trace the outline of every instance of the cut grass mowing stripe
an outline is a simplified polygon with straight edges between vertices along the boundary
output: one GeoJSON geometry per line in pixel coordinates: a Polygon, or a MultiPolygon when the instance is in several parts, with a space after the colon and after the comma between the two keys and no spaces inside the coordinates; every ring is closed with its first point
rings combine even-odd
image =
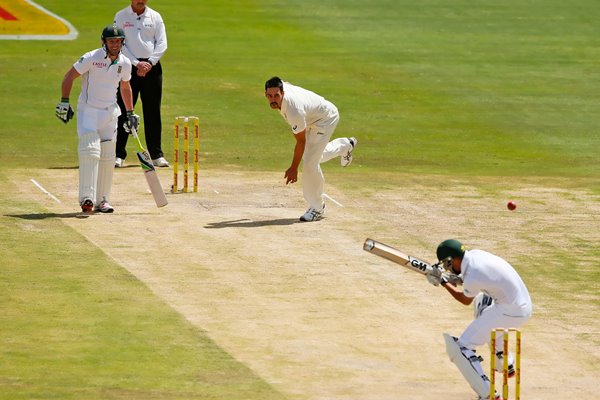
{"type": "Polygon", "coordinates": [[[279,399],[283,397],[246,367],[235,360],[173,310],[154,296],[149,289],[107,257],[104,253],[64,225],[60,218],[45,218],[47,211],[15,197],[16,189],[0,173],[0,182],[5,189],[0,195],[0,250],[2,265],[0,276],[0,399],[58,398],[63,399],[125,399],[279,399]]]}

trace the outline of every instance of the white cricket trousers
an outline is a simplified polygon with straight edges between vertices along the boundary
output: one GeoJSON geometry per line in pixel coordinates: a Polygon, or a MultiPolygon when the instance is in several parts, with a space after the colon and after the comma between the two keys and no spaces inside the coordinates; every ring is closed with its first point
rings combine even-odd
{"type": "MultiPolygon", "coordinates": [[[[518,328],[525,324],[530,318],[532,310],[530,305],[526,310],[512,306],[500,304],[493,304],[482,311],[484,312],[469,325],[458,339],[459,343],[466,348],[474,350],[479,346],[486,344],[490,341],[491,330],[497,328],[518,328]]],[[[498,333],[496,341],[496,353],[503,350],[503,334],[498,333]]],[[[509,357],[509,362],[512,363],[513,357],[512,351],[509,357]]]]}
{"type": "Polygon", "coordinates": [[[302,171],[303,185],[303,195],[310,208],[321,210],[323,206],[324,176],[320,164],[328,161],[336,157],[343,155],[353,147],[347,138],[339,138],[332,141],[329,141],[335,130],[339,121],[339,115],[318,125],[312,125],[306,128],[306,142],[303,157],[303,167],[302,171]]]}
{"type": "Polygon", "coordinates": [[[89,198],[97,205],[103,200],[109,201],[112,185],[115,157],[117,119],[120,114],[120,110],[116,103],[106,109],[100,109],[79,103],[77,113],[78,148],[79,164],[79,201],[89,198]]]}

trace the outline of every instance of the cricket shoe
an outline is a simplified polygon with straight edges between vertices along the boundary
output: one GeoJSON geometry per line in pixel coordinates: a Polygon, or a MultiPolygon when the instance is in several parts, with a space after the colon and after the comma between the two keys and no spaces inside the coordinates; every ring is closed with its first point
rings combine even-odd
{"type": "Polygon", "coordinates": [[[115,166],[116,168],[120,168],[124,167],[124,160],[118,157],[115,160],[115,166]]]}
{"type": "MultiPolygon", "coordinates": [[[[502,400],[502,398],[500,394],[496,392],[496,393],[493,399],[491,400],[502,400]]],[[[479,400],[490,400],[490,397],[488,396],[484,398],[483,398],[479,396],[476,398],[479,400]]]]}
{"type": "Polygon", "coordinates": [[[508,369],[508,378],[512,378],[515,377],[516,373],[516,372],[515,368],[513,364],[509,364],[508,369]]]}
{"type": "Polygon", "coordinates": [[[88,198],[86,198],[80,203],[81,209],[83,213],[92,213],[93,211],[94,206],[92,200],[88,198]]]}
{"type": "MultiPolygon", "coordinates": [[[[516,371],[514,365],[512,363],[508,365],[508,370],[507,368],[508,374],[508,378],[512,378],[516,375],[516,371]]],[[[496,356],[499,362],[502,363],[503,361],[503,352],[501,351],[496,353],[496,356]]]]}
{"type": "Polygon", "coordinates": [[[153,165],[159,167],[169,167],[169,164],[167,160],[163,157],[158,157],[160,158],[154,159],[152,161],[153,165]]]}
{"type": "Polygon", "coordinates": [[[316,221],[322,219],[325,211],[325,205],[323,202],[323,207],[319,210],[313,208],[309,208],[300,218],[300,221],[305,222],[311,222],[316,221]]]}
{"type": "Polygon", "coordinates": [[[102,200],[99,205],[95,207],[95,211],[102,213],[112,213],[114,212],[114,208],[105,200],[102,200]]]}
{"type": "Polygon", "coordinates": [[[352,153],[358,142],[358,140],[354,137],[350,137],[349,140],[352,147],[351,148],[347,153],[341,156],[341,165],[342,167],[346,167],[350,165],[353,161],[353,157],[352,153]]]}

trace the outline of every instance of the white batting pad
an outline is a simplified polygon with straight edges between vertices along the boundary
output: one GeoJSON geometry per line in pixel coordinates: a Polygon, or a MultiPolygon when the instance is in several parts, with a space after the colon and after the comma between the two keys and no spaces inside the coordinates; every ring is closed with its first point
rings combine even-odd
{"type": "Polygon", "coordinates": [[[112,141],[104,141],[100,143],[101,147],[100,159],[99,163],[97,185],[97,189],[96,204],[98,205],[103,199],[109,202],[113,178],[115,160],[116,156],[116,142],[111,140],[112,141]]]}
{"type": "Polygon", "coordinates": [[[78,150],[79,162],[79,200],[80,202],[87,197],[93,201],[96,197],[96,189],[98,173],[98,167],[101,153],[100,146],[100,140],[97,133],[91,132],[93,133],[86,133],[79,136],[78,150]]]}
{"type": "Polygon", "coordinates": [[[456,339],[450,335],[445,333],[443,334],[446,344],[446,350],[450,359],[457,367],[475,392],[483,399],[489,399],[489,380],[482,368],[480,360],[473,350],[460,346],[456,339]]]}

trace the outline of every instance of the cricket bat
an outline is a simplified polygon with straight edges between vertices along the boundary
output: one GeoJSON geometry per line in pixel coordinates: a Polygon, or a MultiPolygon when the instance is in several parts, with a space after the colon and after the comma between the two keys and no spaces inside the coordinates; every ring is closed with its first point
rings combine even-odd
{"type": "Polygon", "coordinates": [[[367,238],[362,248],[366,251],[381,257],[398,264],[410,270],[426,275],[435,268],[432,264],[414,257],[408,255],[392,247],[372,239],[367,238]]]}
{"type": "Polygon", "coordinates": [[[144,149],[135,129],[132,129],[132,135],[136,138],[140,150],[137,154],[139,160],[147,182],[154,199],[157,207],[167,206],[168,202],[154,166],[153,166],[151,158],[147,150],[144,149]]]}

